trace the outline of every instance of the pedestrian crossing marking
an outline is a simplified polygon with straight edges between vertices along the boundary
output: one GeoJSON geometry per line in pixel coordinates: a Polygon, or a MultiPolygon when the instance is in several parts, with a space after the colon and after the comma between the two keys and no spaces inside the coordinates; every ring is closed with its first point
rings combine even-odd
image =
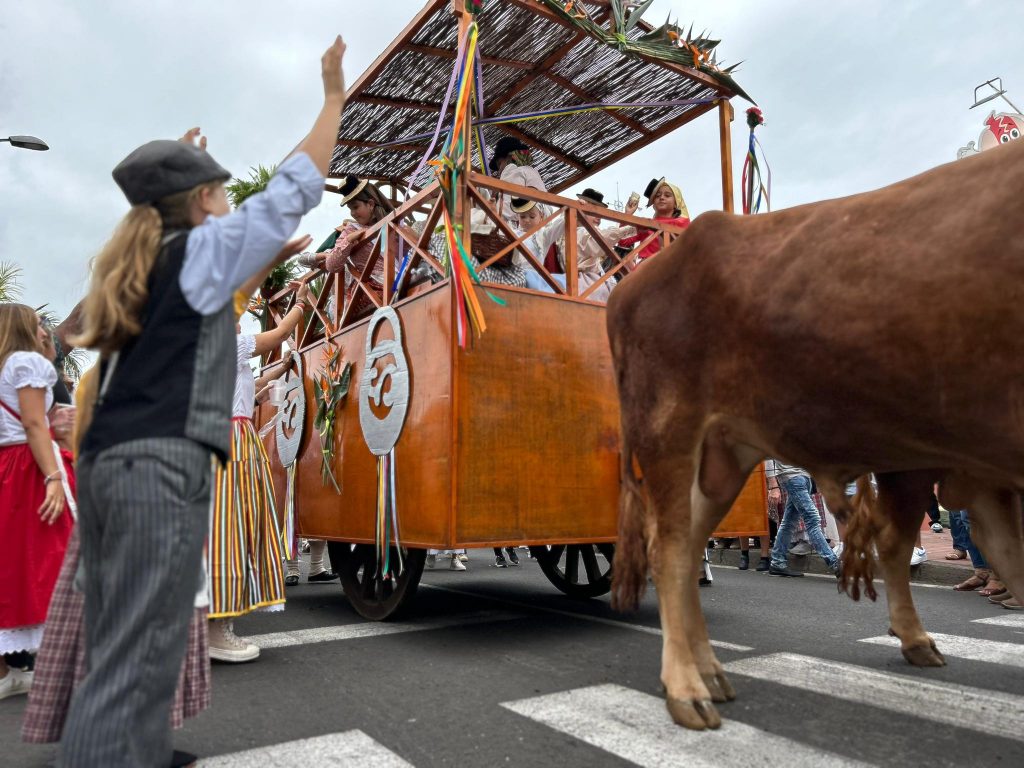
{"type": "Polygon", "coordinates": [[[1016,629],[1024,630],[1024,614],[1020,613],[1013,614],[1007,613],[1007,615],[997,616],[973,620],[972,623],[1008,627],[1016,629]]]}
{"type": "Polygon", "coordinates": [[[200,760],[197,768],[293,768],[297,766],[320,766],[324,768],[353,768],[371,765],[375,768],[413,768],[410,764],[358,729],[288,742],[200,760]]]}
{"type": "Polygon", "coordinates": [[[348,640],[446,628],[450,627],[522,619],[524,615],[506,611],[489,610],[472,613],[442,617],[427,618],[420,621],[401,623],[367,622],[285,631],[258,635],[240,636],[245,640],[256,644],[262,649],[277,648],[336,641],[348,640]]]}
{"type": "Polygon", "coordinates": [[[784,765],[788,768],[851,768],[871,765],[820,749],[735,721],[725,721],[719,730],[692,731],[673,724],[662,698],[614,684],[601,684],[583,688],[504,703],[500,706],[635,764],[652,768],[685,766],[689,768],[746,768],[755,762],[766,765],[784,765]]]}
{"type": "MultiPolygon", "coordinates": [[[[653,627],[564,610],[536,604],[530,604],[470,591],[431,584],[421,584],[420,588],[429,588],[461,595],[474,597],[518,608],[564,616],[586,621],[662,637],[662,630],[658,627],[653,627]]],[[[753,651],[754,647],[711,639],[710,643],[713,647],[738,652],[748,652],[753,651]]]]}
{"type": "Polygon", "coordinates": [[[1004,738],[1024,741],[1024,697],[966,686],[922,679],[899,674],[885,673],[860,666],[791,653],[779,653],[737,660],[724,665],[727,672],[811,692],[820,692],[839,699],[1004,738]]]}
{"type": "MultiPolygon", "coordinates": [[[[1024,645],[938,633],[929,633],[940,651],[944,656],[1024,668],[1024,645]]],[[[888,646],[899,647],[901,642],[898,638],[887,635],[862,639],[858,642],[888,646]]]]}

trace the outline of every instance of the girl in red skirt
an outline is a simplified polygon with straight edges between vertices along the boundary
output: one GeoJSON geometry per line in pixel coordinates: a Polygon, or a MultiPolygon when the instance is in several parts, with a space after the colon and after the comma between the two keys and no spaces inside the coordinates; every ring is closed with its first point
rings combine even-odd
{"type": "MultiPolygon", "coordinates": [[[[0,304],[0,655],[22,651],[34,652],[39,646],[49,601],[62,563],[72,524],[64,489],[73,494],[74,478],[69,454],[53,443],[46,414],[54,402],[51,389],[58,377],[52,362],[42,355],[49,332],[32,309],[22,304],[0,304]]],[[[13,669],[0,659],[0,699],[27,691],[31,684],[31,673],[13,669]]]]}

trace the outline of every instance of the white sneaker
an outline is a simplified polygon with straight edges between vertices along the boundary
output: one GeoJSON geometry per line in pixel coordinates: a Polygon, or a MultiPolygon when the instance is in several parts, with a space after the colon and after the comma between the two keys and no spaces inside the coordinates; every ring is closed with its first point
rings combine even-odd
{"type": "Polygon", "coordinates": [[[833,549],[833,553],[835,554],[837,558],[841,558],[844,550],[844,542],[840,541],[833,549]]]}
{"type": "Polygon", "coordinates": [[[943,533],[943,528],[942,523],[936,522],[931,524],[931,530],[935,533],[943,533]]]}
{"type": "Polygon", "coordinates": [[[232,663],[239,663],[255,660],[260,654],[260,648],[254,644],[245,641],[234,634],[231,621],[224,619],[216,619],[210,621],[209,630],[209,650],[210,658],[215,660],[232,663]]]}
{"type": "Polygon", "coordinates": [[[431,569],[435,568],[436,564],[436,554],[428,554],[426,557],[425,566],[427,569],[431,569]]]}
{"type": "Polygon", "coordinates": [[[469,559],[468,555],[464,552],[462,552],[457,555],[460,562],[465,563],[469,561],[469,559]]]}
{"type": "Polygon", "coordinates": [[[452,554],[451,559],[450,566],[450,570],[457,571],[466,571],[467,567],[463,563],[460,558],[458,554],[452,554]]]}
{"type": "Polygon", "coordinates": [[[919,565],[928,559],[927,551],[923,548],[919,548],[915,547],[911,558],[910,565],[913,566],[919,565]]]}
{"type": "Polygon", "coordinates": [[[33,672],[9,667],[7,675],[0,679],[0,699],[4,699],[11,696],[26,694],[30,691],[33,678],[33,672]]]}

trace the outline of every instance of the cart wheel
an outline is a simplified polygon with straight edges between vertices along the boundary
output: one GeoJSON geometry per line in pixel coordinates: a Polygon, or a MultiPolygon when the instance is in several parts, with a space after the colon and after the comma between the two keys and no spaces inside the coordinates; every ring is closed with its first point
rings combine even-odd
{"type": "Polygon", "coordinates": [[[554,586],[567,595],[574,598],[591,598],[603,595],[610,592],[614,544],[563,545],[532,547],[531,552],[537,559],[543,572],[554,586]],[[603,562],[599,554],[603,556],[603,562]]]}
{"type": "MultiPolygon", "coordinates": [[[[329,552],[332,566],[339,574],[344,593],[357,612],[365,618],[380,621],[398,618],[411,605],[424,569],[426,551],[422,549],[402,549],[404,568],[401,574],[392,573],[389,579],[381,579],[377,574],[376,548],[372,545],[329,542],[329,552]]],[[[397,560],[397,550],[391,546],[390,557],[392,564],[397,560]]]]}

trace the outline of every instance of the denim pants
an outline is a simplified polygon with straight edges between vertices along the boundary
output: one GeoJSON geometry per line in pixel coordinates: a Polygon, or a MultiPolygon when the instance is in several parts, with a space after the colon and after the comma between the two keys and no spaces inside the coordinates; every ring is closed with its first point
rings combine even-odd
{"type": "Polygon", "coordinates": [[[969,530],[966,518],[966,510],[949,511],[950,530],[952,538],[952,546],[956,549],[966,552],[971,544],[969,530]]]}
{"type": "Polygon", "coordinates": [[[811,481],[809,475],[797,475],[779,481],[787,495],[787,502],[771,554],[771,565],[777,568],[785,568],[788,564],[788,552],[793,532],[798,526],[798,518],[803,520],[809,542],[830,568],[835,566],[837,558],[829,547],[821,528],[821,520],[817,509],[811,496],[811,481]]]}

